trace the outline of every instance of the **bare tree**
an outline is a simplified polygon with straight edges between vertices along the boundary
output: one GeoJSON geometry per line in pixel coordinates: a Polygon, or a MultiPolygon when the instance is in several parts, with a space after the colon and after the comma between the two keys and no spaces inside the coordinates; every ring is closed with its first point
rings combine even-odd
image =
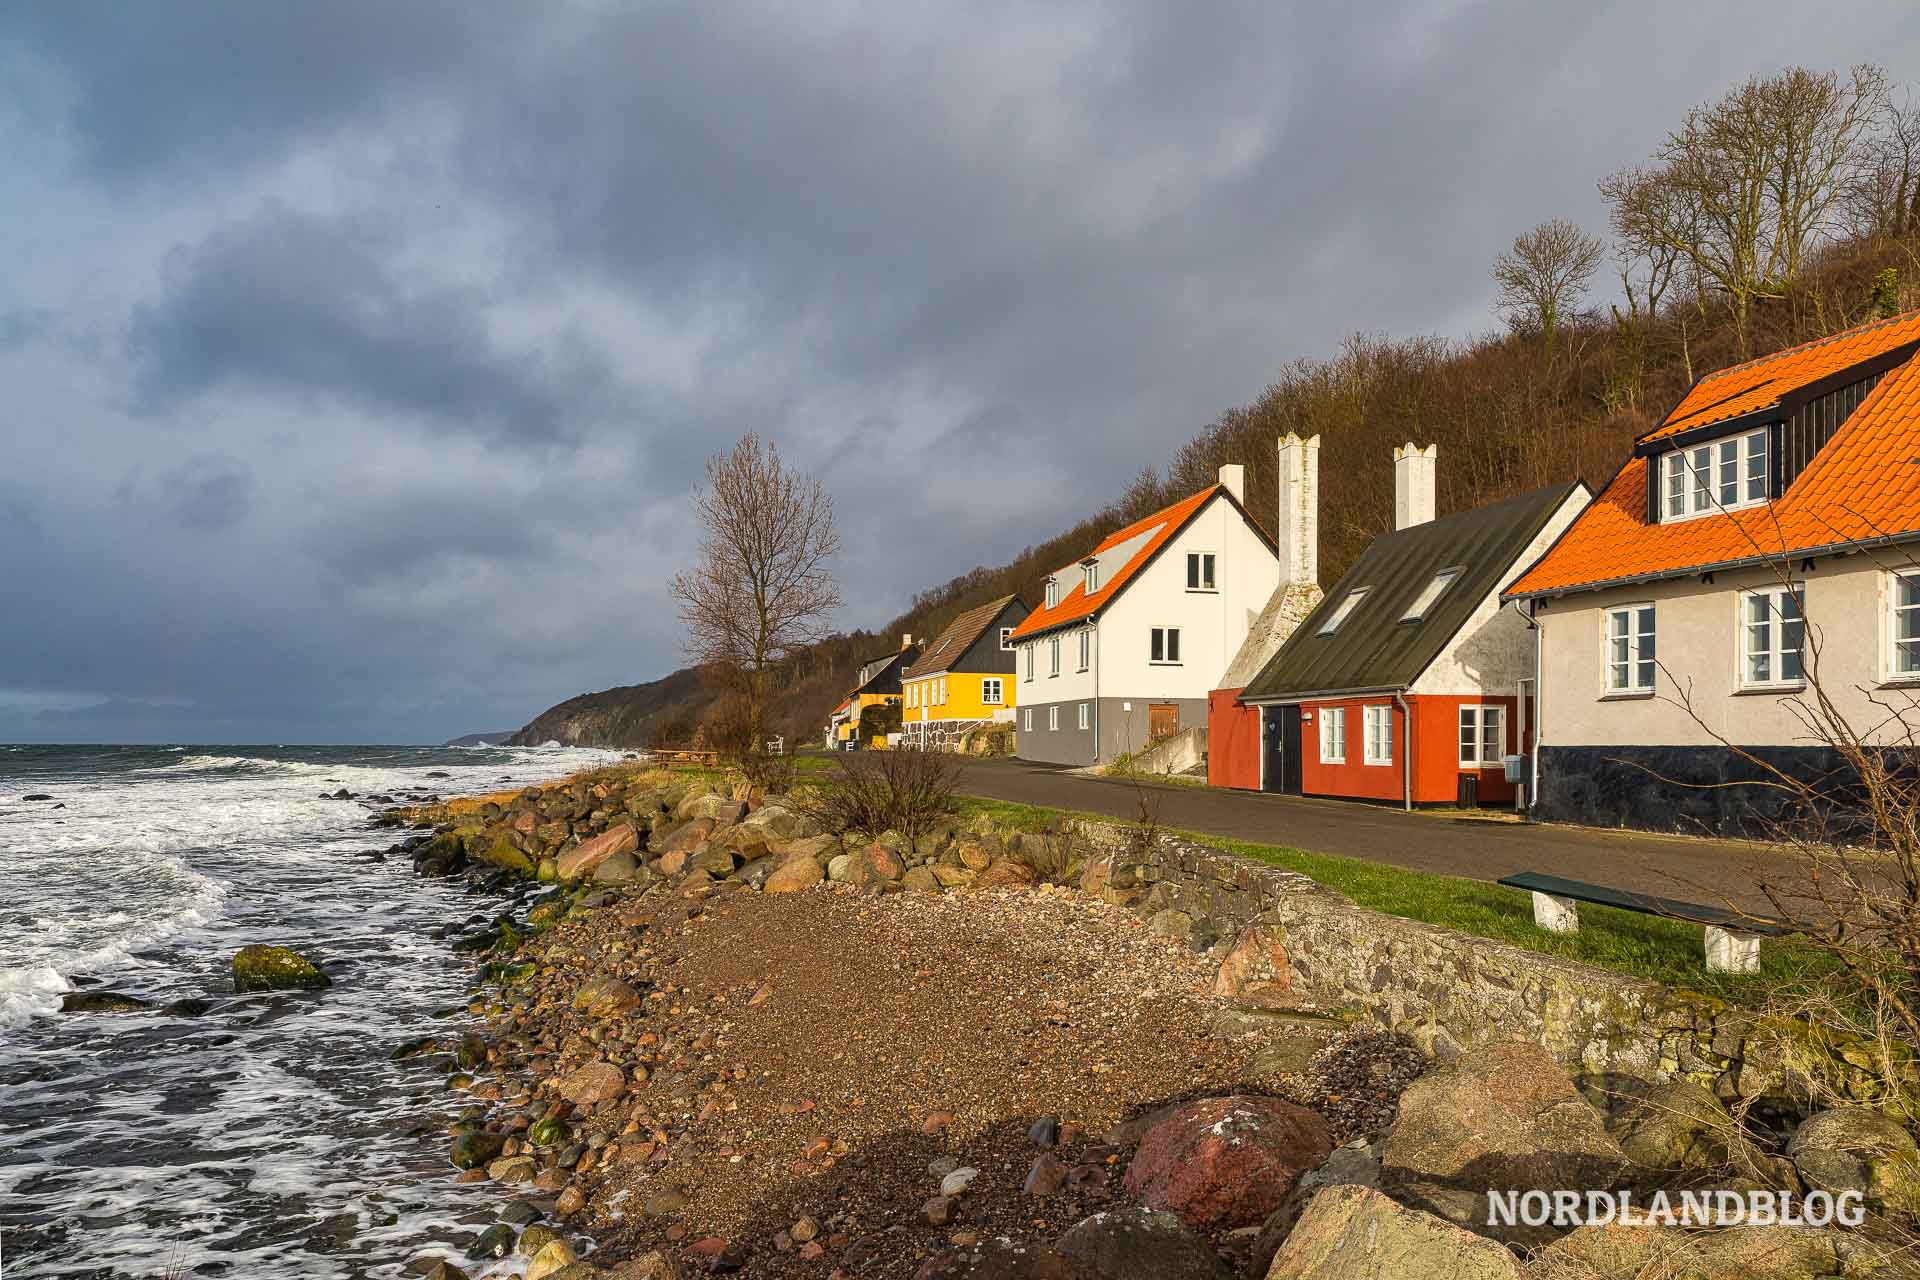
{"type": "Polygon", "coordinates": [[[825,637],[830,614],[842,601],[827,563],[840,547],[831,501],[818,480],[785,467],[775,446],[749,432],[729,451],[708,460],[706,489],[695,500],[704,533],[697,570],[675,576],[671,588],[686,630],[685,649],[692,660],[735,679],[744,700],[748,752],[764,751],[766,706],[774,667],[803,647],[825,637]]]}
{"type": "Polygon", "coordinates": [[[1864,142],[1862,159],[1842,198],[1844,217],[1850,233],[1863,238],[1880,237],[1896,239],[1920,235],[1920,102],[1910,90],[1899,99],[1887,98],[1877,115],[1876,126],[1864,142]]]}
{"type": "Polygon", "coordinates": [[[1756,300],[1779,298],[1831,224],[1839,201],[1857,170],[1871,126],[1886,102],[1885,80],[1878,68],[1862,65],[1843,77],[1792,67],[1773,76],[1752,78],[1717,102],[1694,108],[1657,151],[1652,171],[1631,171],[1635,181],[1603,190],[1614,203],[1616,219],[1627,200],[1629,221],[1653,242],[1686,258],[1700,278],[1726,294],[1740,357],[1750,354],[1750,313],[1756,300]]]}
{"type": "Polygon", "coordinates": [[[1511,249],[1497,258],[1491,273],[1499,289],[1495,305],[1516,326],[1537,326],[1543,335],[1550,356],[1563,321],[1574,311],[1603,255],[1605,245],[1568,220],[1555,218],[1516,238],[1511,249]]]}

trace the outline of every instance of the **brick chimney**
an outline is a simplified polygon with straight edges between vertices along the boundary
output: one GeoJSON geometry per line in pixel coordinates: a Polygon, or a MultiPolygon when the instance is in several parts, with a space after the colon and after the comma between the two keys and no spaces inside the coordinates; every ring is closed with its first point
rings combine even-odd
{"type": "Polygon", "coordinates": [[[1319,435],[1304,440],[1292,431],[1278,441],[1278,513],[1276,534],[1281,584],[1317,584],[1318,570],[1317,544],[1319,435]]]}
{"type": "Polygon", "coordinates": [[[1436,506],[1435,487],[1437,444],[1430,444],[1423,450],[1410,441],[1394,450],[1395,476],[1395,529],[1400,530],[1426,523],[1434,519],[1436,506]]]}
{"type": "Polygon", "coordinates": [[[1223,464],[1219,469],[1219,484],[1227,490],[1236,500],[1244,505],[1245,499],[1245,467],[1239,464],[1223,464]]]}

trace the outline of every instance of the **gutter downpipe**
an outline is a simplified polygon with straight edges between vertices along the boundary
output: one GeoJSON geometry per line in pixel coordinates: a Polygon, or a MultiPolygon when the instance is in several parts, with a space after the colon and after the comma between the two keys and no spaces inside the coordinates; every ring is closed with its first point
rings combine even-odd
{"type": "Polygon", "coordinates": [[[1414,737],[1412,730],[1412,709],[1403,696],[1403,690],[1395,690],[1392,695],[1393,702],[1402,711],[1404,728],[1405,746],[1402,753],[1403,775],[1403,811],[1411,812],[1411,771],[1414,737]]]}

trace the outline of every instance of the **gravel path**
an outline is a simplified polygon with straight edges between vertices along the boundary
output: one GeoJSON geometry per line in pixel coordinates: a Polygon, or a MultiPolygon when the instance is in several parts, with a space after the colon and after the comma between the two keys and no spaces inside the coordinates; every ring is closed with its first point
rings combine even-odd
{"type": "Polygon", "coordinates": [[[874,897],[829,887],[780,897],[722,890],[700,903],[657,895],[570,923],[532,945],[550,971],[536,981],[545,1003],[501,1028],[528,1039],[534,1077],[554,1077],[598,1056],[651,1075],[620,1098],[572,1111],[576,1133],[592,1144],[587,1207],[567,1225],[591,1229],[612,1259],[658,1247],[719,1252],[753,1276],[909,1275],[942,1247],[990,1235],[1048,1236],[1116,1200],[1126,1149],[1103,1141],[1116,1123],[1167,1102],[1238,1085],[1251,1046],[1222,1040],[1212,1030],[1211,966],[1187,947],[1150,936],[1132,914],[1072,892],[1024,891],[874,897]],[[561,1003],[588,978],[616,973],[646,994],[645,1014],[590,1020],[561,1003]],[[1047,1197],[1022,1191],[1051,1119],[1061,1131],[1044,1176],[1067,1184],[1047,1197]],[[950,1168],[980,1170],[963,1195],[929,1206],[950,1168]]]}

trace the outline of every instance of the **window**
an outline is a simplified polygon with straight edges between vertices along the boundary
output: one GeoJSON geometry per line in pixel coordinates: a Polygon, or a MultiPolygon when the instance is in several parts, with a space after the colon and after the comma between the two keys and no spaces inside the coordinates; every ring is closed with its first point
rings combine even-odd
{"type": "Polygon", "coordinates": [[[1424,617],[1430,608],[1463,571],[1461,567],[1450,567],[1435,573],[1403,615],[1401,621],[1416,621],[1424,617]]]}
{"type": "Polygon", "coordinates": [[[1033,716],[1031,707],[1023,710],[1023,715],[1022,732],[1033,732],[1033,716]]]}
{"type": "Polygon", "coordinates": [[[1175,627],[1155,627],[1151,629],[1150,658],[1151,663],[1172,665],[1180,663],[1180,629],[1175,627]]]}
{"type": "Polygon", "coordinates": [[[1188,553],[1187,558],[1187,590],[1192,591],[1216,591],[1216,557],[1214,553],[1188,553]]]}
{"type": "Polygon", "coordinates": [[[1008,627],[999,628],[1000,644],[1001,651],[1009,651],[1015,647],[1011,644],[1011,636],[1014,628],[1008,627]]]}
{"type": "Polygon", "coordinates": [[[1655,612],[1653,604],[1635,604],[1610,610],[1607,615],[1606,660],[1606,691],[1612,694],[1650,694],[1655,686],[1656,651],[1655,612]]]}
{"type": "Polygon", "coordinates": [[[917,684],[907,686],[907,706],[914,707],[920,705],[919,701],[920,693],[920,686],[917,684]]]}
{"type": "Polygon", "coordinates": [[[1504,708],[1497,706],[1462,706],[1459,710],[1459,763],[1461,768],[1500,768],[1505,750],[1505,723],[1504,708]]]}
{"type": "Polygon", "coordinates": [[[1098,562],[1089,562],[1083,565],[1084,583],[1084,592],[1090,596],[1098,590],[1098,562]]]}
{"type": "Polygon", "coordinates": [[[1341,764],[1345,762],[1345,709],[1341,707],[1322,707],[1318,713],[1319,717],[1320,759],[1322,763],[1341,764]]]}
{"type": "Polygon", "coordinates": [[[1364,760],[1367,765],[1390,765],[1393,761],[1393,734],[1392,707],[1384,705],[1371,705],[1364,708],[1364,725],[1365,729],[1364,760]]]}
{"type": "Polygon", "coordinates": [[[942,705],[946,704],[947,698],[947,679],[943,676],[937,681],[936,703],[942,705]]]}
{"type": "Polygon", "coordinates": [[[1669,452],[1660,460],[1664,470],[1662,509],[1664,519],[1670,521],[1757,505],[1768,500],[1770,487],[1769,432],[1764,428],[1743,435],[1669,452]]]}
{"type": "Polygon", "coordinates": [[[1057,634],[1049,638],[1050,670],[1050,676],[1056,677],[1060,674],[1061,666],[1061,639],[1057,634]]]}
{"type": "Polygon", "coordinates": [[[1090,703],[1083,702],[1078,705],[1078,726],[1080,730],[1085,731],[1089,729],[1091,724],[1090,713],[1090,703]]]}
{"type": "Polygon", "coordinates": [[[1044,601],[1045,607],[1050,609],[1056,606],[1058,602],[1058,583],[1052,578],[1047,578],[1044,587],[1044,601]]]}
{"type": "Polygon", "coordinates": [[[1078,634],[1078,670],[1082,672],[1089,670],[1092,636],[1091,628],[1084,628],[1078,634]]]}
{"type": "Polygon", "coordinates": [[[1003,692],[1002,681],[997,678],[986,678],[982,680],[981,700],[984,705],[1000,705],[1003,700],[1003,692]]]}
{"type": "Polygon", "coordinates": [[[1057,731],[1059,726],[1059,708],[1057,704],[1048,707],[1048,727],[1049,731],[1057,731]]]}
{"type": "Polygon", "coordinates": [[[1888,673],[1895,678],[1920,676],[1920,572],[1900,572],[1893,575],[1890,596],[1892,610],[1891,627],[1892,648],[1888,673]]]}
{"type": "Polygon", "coordinates": [[[1323,636],[1334,634],[1370,590],[1370,587],[1360,587],[1349,592],[1341,601],[1318,630],[1317,634],[1323,636]]]}
{"type": "Polygon", "coordinates": [[[1743,647],[1742,680],[1747,686],[1798,685],[1804,680],[1803,652],[1805,627],[1800,591],[1793,588],[1779,587],[1748,593],[1743,600],[1743,647]]]}
{"type": "Polygon", "coordinates": [[[1035,677],[1035,647],[1031,642],[1023,646],[1024,658],[1024,678],[1030,682],[1035,677]]]}

